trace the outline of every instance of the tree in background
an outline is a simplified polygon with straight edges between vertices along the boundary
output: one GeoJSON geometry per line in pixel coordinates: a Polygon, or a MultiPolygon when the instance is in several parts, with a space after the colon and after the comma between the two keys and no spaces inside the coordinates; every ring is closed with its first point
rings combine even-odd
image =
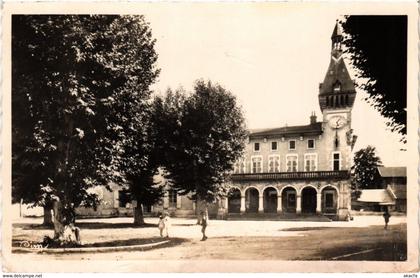
{"type": "Polygon", "coordinates": [[[144,225],[143,207],[155,204],[163,195],[163,185],[156,179],[156,175],[160,174],[159,170],[160,162],[160,154],[159,138],[160,134],[155,127],[154,118],[155,106],[149,104],[141,106],[133,106],[136,108],[140,108],[137,113],[133,113],[126,130],[126,136],[124,142],[120,162],[120,170],[123,174],[128,184],[133,206],[134,225],[144,225]]]}
{"type": "Polygon", "coordinates": [[[164,163],[173,187],[180,194],[191,194],[191,198],[198,203],[202,202],[206,205],[202,208],[207,211],[207,203],[215,202],[218,198],[226,196],[228,189],[225,182],[236,160],[242,155],[247,134],[244,118],[241,109],[238,105],[235,96],[219,85],[201,81],[196,82],[193,93],[187,96],[180,92],[169,92],[165,99],[160,101],[164,112],[161,117],[161,126],[166,135],[164,144],[166,153],[164,163]]]}
{"type": "Polygon", "coordinates": [[[376,169],[382,165],[381,159],[376,155],[375,147],[367,146],[367,147],[356,152],[354,156],[354,163],[351,169],[352,175],[352,187],[356,192],[360,189],[372,189],[377,188],[380,184],[380,178],[376,169]]]}
{"type": "Polygon", "coordinates": [[[146,128],[141,125],[143,113],[142,109],[150,96],[149,86],[154,82],[158,74],[155,64],[157,58],[149,25],[144,20],[143,16],[53,15],[13,15],[12,20],[12,168],[13,175],[12,192],[14,199],[23,198],[25,202],[32,202],[42,204],[50,200],[54,203],[54,237],[61,241],[65,225],[75,222],[74,208],[81,205],[94,207],[98,201],[96,194],[90,193],[88,189],[98,185],[105,185],[112,181],[123,180],[120,171],[122,164],[121,159],[125,142],[131,138],[127,129],[143,134],[146,128]],[[138,117],[140,119],[131,125],[131,117],[138,117]]]}
{"type": "Polygon", "coordinates": [[[368,95],[366,99],[380,114],[388,120],[387,124],[391,131],[401,134],[401,141],[406,143],[407,97],[407,16],[372,16],[348,16],[342,23],[343,30],[346,35],[343,43],[347,46],[347,51],[350,55],[352,65],[360,71],[357,77],[367,79],[367,83],[358,84],[359,88],[363,89],[368,95]]]}

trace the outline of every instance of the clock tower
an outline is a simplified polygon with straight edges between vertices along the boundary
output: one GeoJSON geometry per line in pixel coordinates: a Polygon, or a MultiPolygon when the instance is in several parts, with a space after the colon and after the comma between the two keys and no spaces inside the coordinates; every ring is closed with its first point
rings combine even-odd
{"type": "Polygon", "coordinates": [[[323,116],[323,138],[324,147],[329,157],[329,167],[333,170],[349,170],[351,162],[350,159],[351,150],[357,137],[352,134],[351,123],[351,112],[354,102],[356,94],[354,82],[351,78],[344,61],[342,46],[343,37],[339,23],[337,21],[331,37],[332,44],[331,51],[331,56],[329,66],[323,82],[319,86],[319,103],[323,116]]]}

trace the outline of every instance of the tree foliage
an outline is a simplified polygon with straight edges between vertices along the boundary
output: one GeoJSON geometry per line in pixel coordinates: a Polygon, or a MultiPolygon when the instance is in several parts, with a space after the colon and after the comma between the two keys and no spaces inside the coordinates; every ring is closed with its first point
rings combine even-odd
{"type": "Polygon", "coordinates": [[[149,206],[154,204],[163,196],[164,190],[163,184],[156,180],[156,175],[161,174],[159,168],[161,165],[161,147],[159,143],[161,135],[156,125],[155,117],[156,109],[154,104],[148,103],[142,106],[135,106],[141,109],[136,113],[132,114],[131,119],[126,127],[126,136],[124,141],[120,158],[120,171],[124,176],[129,187],[132,200],[136,201],[136,206],[134,209],[134,224],[140,225],[144,223],[142,209],[143,205],[149,206]]]}
{"type": "Polygon", "coordinates": [[[196,82],[193,94],[186,95],[181,91],[173,92],[169,91],[165,98],[157,99],[156,102],[161,112],[159,116],[161,129],[166,135],[160,144],[165,147],[164,165],[172,182],[172,187],[182,194],[191,193],[193,199],[209,202],[215,201],[218,197],[223,196],[227,193],[225,182],[235,162],[242,154],[247,133],[245,127],[244,119],[241,109],[238,105],[235,96],[219,85],[200,80],[196,82]]]}
{"type": "MultiPolygon", "coordinates": [[[[146,113],[144,108],[151,94],[149,87],[155,80],[159,72],[155,66],[157,55],[154,50],[154,40],[149,26],[142,16],[56,15],[13,15],[12,20],[12,124],[13,182],[12,193],[15,199],[24,198],[26,202],[42,203],[47,197],[62,202],[62,208],[73,208],[80,205],[96,205],[96,195],[89,192],[89,188],[98,185],[106,185],[109,181],[122,179],[119,171],[122,165],[121,158],[125,144],[133,138],[129,131],[140,137],[144,136],[145,128],[141,125],[146,113]]],[[[147,164],[142,159],[139,164],[147,164]]]]}
{"type": "Polygon", "coordinates": [[[389,120],[387,123],[392,132],[397,132],[402,136],[401,141],[406,142],[407,98],[407,16],[348,16],[342,24],[344,33],[347,34],[343,42],[347,46],[347,51],[350,55],[353,66],[360,71],[358,77],[366,79],[367,83],[357,85],[369,95],[366,99],[380,114],[389,120]]]}
{"type": "Polygon", "coordinates": [[[377,188],[380,184],[380,180],[377,169],[378,167],[382,166],[381,159],[376,155],[376,151],[375,147],[367,146],[367,147],[356,152],[354,156],[354,163],[351,169],[353,180],[352,178],[353,187],[356,189],[372,189],[377,188]]]}

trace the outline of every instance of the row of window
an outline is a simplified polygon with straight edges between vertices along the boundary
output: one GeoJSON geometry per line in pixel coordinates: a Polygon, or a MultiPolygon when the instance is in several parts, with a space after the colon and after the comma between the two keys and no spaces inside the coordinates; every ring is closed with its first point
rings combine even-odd
{"type": "MultiPolygon", "coordinates": [[[[131,204],[131,195],[129,191],[127,190],[122,190],[118,191],[119,196],[118,197],[119,207],[123,207],[125,208],[129,205],[131,204]]],[[[172,189],[168,190],[169,207],[177,207],[177,191],[172,189]]]]}
{"type": "MultiPolygon", "coordinates": [[[[308,139],[307,142],[307,149],[315,149],[315,140],[313,139],[308,139]]],[[[296,148],[296,140],[289,140],[288,143],[288,149],[291,150],[295,150],[296,148]]],[[[271,150],[274,151],[278,150],[278,142],[276,141],[272,141],[271,144],[271,150]]],[[[260,147],[261,147],[259,142],[254,142],[254,151],[256,152],[260,151],[260,147]]]]}
{"type": "MultiPolygon", "coordinates": [[[[304,155],[304,169],[299,169],[298,158],[299,158],[298,154],[287,154],[285,157],[285,171],[290,172],[307,171],[305,172],[314,171],[318,171],[318,157],[317,153],[308,153],[304,155]]],[[[281,172],[281,168],[280,155],[269,155],[268,158],[267,172],[272,173],[281,172]]],[[[263,164],[263,156],[251,156],[250,167],[251,165],[250,172],[253,173],[264,173],[263,164]]],[[[234,173],[239,174],[247,172],[246,165],[247,165],[246,160],[241,160],[236,162],[234,166],[234,173]]],[[[336,152],[337,153],[333,153],[332,162],[332,170],[337,171],[341,169],[340,153],[336,152]]]]}

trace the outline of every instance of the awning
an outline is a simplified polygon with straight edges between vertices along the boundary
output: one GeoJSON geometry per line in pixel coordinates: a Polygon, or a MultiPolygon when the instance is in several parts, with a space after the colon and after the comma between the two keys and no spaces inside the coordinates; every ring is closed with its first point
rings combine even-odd
{"type": "Polygon", "coordinates": [[[379,174],[384,178],[390,178],[403,177],[407,177],[407,171],[406,167],[378,167],[379,174]]]}
{"type": "Polygon", "coordinates": [[[393,197],[391,196],[389,191],[385,189],[364,189],[366,190],[361,190],[361,194],[359,198],[358,199],[359,202],[364,202],[377,203],[381,205],[395,205],[395,201],[393,197]]]}

